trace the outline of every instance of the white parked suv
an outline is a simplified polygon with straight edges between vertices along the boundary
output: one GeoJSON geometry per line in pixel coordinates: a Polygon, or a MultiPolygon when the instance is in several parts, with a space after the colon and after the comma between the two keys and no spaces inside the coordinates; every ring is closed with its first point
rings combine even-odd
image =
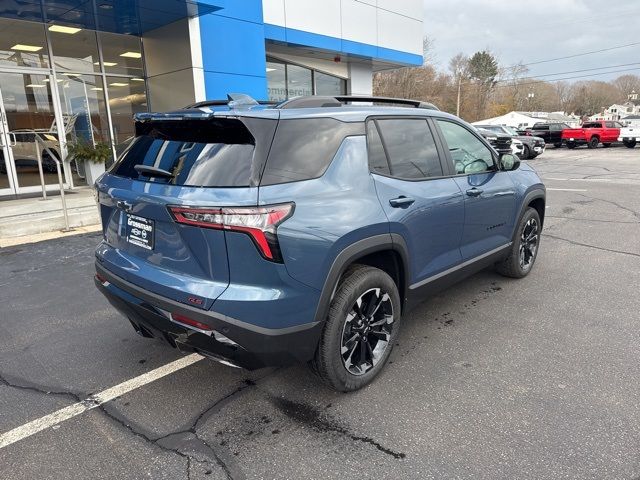
{"type": "Polygon", "coordinates": [[[640,128],[636,127],[627,127],[620,129],[620,133],[617,141],[623,142],[624,145],[629,148],[634,148],[637,142],[640,142],[640,128]]]}

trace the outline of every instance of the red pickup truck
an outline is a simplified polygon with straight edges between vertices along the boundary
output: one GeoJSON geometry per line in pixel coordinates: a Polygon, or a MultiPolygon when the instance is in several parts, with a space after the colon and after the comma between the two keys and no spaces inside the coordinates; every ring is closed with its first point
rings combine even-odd
{"type": "Polygon", "coordinates": [[[604,147],[608,147],[617,140],[620,134],[620,130],[623,126],[619,122],[611,121],[595,121],[593,122],[586,122],[579,128],[564,129],[562,132],[562,141],[567,147],[571,149],[577,146],[586,144],[590,148],[596,148],[601,142],[604,147]]]}

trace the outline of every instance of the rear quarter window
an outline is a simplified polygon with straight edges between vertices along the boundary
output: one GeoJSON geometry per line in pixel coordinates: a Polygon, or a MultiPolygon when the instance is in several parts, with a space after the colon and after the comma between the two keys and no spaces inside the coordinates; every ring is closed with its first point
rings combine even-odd
{"type": "Polygon", "coordinates": [[[345,137],[353,135],[364,135],[364,126],[362,122],[342,122],[338,120],[329,118],[317,119],[286,119],[279,122],[260,185],[269,185],[313,179],[322,176],[328,167],[345,137]]]}

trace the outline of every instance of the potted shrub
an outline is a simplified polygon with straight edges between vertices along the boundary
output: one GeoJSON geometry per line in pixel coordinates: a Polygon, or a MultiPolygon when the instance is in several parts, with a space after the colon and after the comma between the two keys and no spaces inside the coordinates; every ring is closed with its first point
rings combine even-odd
{"type": "Polygon", "coordinates": [[[68,145],[68,149],[69,155],[75,159],[75,161],[84,165],[85,176],[88,185],[92,186],[100,175],[105,172],[105,164],[112,155],[111,148],[108,143],[102,142],[98,142],[94,144],[87,142],[79,141],[79,142],[68,145]]]}

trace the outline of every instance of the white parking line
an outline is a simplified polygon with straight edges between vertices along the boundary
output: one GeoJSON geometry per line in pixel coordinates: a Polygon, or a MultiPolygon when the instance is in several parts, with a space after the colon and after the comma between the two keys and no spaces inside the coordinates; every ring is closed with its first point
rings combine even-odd
{"type": "Polygon", "coordinates": [[[0,449],[5,447],[44,430],[99,406],[122,395],[168,375],[191,365],[203,359],[201,355],[194,353],[155,369],[91,396],[84,400],[22,425],[0,435],[0,449]]]}
{"type": "Polygon", "coordinates": [[[588,190],[584,189],[579,189],[561,188],[546,188],[547,191],[559,191],[578,192],[585,192],[588,190]]]}

